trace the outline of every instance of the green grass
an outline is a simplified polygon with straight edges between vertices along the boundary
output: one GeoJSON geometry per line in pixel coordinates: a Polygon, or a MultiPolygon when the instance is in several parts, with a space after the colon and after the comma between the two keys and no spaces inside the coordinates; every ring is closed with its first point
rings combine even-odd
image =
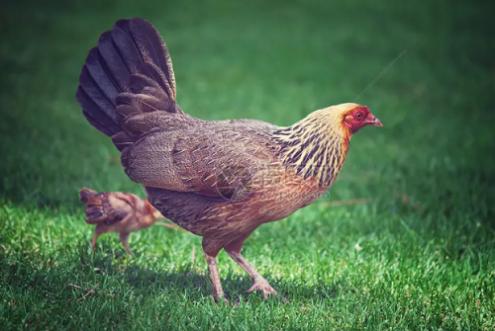
{"type": "Polygon", "coordinates": [[[263,329],[278,330],[305,329],[392,329],[495,330],[495,173],[493,127],[495,119],[495,47],[492,26],[493,7],[488,2],[456,4],[444,0],[412,4],[381,1],[314,2],[287,3],[283,1],[236,3],[230,1],[212,2],[75,2],[30,3],[4,2],[0,14],[0,156],[0,323],[2,329],[263,329]],[[283,221],[266,225],[257,230],[246,243],[245,255],[282,295],[264,302],[259,295],[246,295],[249,278],[222,253],[220,257],[220,271],[230,305],[213,304],[198,236],[158,226],[131,236],[134,257],[125,257],[115,235],[103,236],[94,256],[88,247],[92,229],[85,224],[77,193],[81,186],[142,193],[142,189],[127,179],[120,166],[118,154],[109,141],[86,123],[74,98],[80,68],[88,51],[102,31],[109,28],[118,17],[142,16],[152,21],[166,38],[174,60],[180,106],[190,114],[208,119],[250,117],[284,125],[295,121],[312,110],[349,100],[369,105],[386,126],[382,129],[365,129],[354,137],[347,163],[328,196],[283,221]]]}

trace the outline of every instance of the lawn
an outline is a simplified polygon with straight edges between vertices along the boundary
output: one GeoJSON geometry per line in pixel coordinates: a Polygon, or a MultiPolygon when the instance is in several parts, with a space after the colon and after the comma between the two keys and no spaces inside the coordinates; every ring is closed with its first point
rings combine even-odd
{"type": "Polygon", "coordinates": [[[146,1],[2,2],[0,13],[0,319],[1,329],[127,329],[352,330],[359,329],[382,330],[495,330],[495,145],[495,44],[493,40],[493,6],[489,3],[432,1],[419,4],[387,1],[270,1],[236,2],[146,1]],[[386,126],[382,129],[365,128],[354,137],[345,167],[330,192],[314,204],[281,221],[262,226],[246,242],[244,254],[281,294],[265,302],[259,294],[247,295],[250,279],[222,252],[219,259],[220,271],[229,304],[214,304],[198,236],[159,225],[130,236],[134,256],[126,257],[115,235],[103,236],[94,255],[89,246],[92,228],[85,224],[77,192],[82,185],[101,190],[128,191],[143,195],[143,189],[128,179],[120,166],[119,155],[108,139],[87,124],[75,99],[78,75],[89,48],[118,18],[140,16],[153,22],[167,41],[174,61],[179,103],[186,112],[205,119],[256,118],[287,126],[313,110],[332,104],[351,101],[367,104],[386,126]]]}

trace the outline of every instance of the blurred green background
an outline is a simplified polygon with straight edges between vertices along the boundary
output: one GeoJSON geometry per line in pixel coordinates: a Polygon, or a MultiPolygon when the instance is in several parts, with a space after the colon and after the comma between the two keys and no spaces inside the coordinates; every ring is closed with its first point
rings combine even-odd
{"type": "Polygon", "coordinates": [[[495,155],[495,51],[493,15],[495,7],[491,1],[462,2],[434,1],[411,3],[384,1],[117,1],[1,1],[0,10],[0,322],[7,329],[109,328],[158,329],[220,328],[225,329],[495,329],[495,155]],[[82,185],[104,190],[143,191],[123,174],[118,154],[109,141],[86,122],[75,99],[79,72],[89,49],[118,18],[139,16],[151,20],[166,41],[174,61],[179,103],[186,112],[205,119],[256,118],[282,125],[291,124],[317,108],[348,101],[367,104],[386,126],[382,129],[363,129],[353,139],[346,165],[328,196],[285,220],[259,228],[246,243],[246,255],[282,294],[267,302],[244,293],[250,283],[248,278],[222,254],[219,267],[231,305],[212,304],[198,237],[158,226],[131,236],[132,258],[124,257],[115,236],[105,236],[94,256],[89,250],[90,227],[85,224],[77,192],[82,185]]]}

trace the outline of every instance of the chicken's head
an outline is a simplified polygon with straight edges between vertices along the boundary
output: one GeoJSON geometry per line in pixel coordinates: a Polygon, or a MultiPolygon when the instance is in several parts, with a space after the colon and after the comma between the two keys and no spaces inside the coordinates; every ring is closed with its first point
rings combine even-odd
{"type": "Polygon", "coordinates": [[[356,104],[343,104],[339,106],[342,107],[342,125],[349,129],[352,134],[356,132],[363,127],[368,125],[380,127],[384,127],[382,123],[376,116],[374,116],[371,112],[367,106],[360,105],[356,104]]]}

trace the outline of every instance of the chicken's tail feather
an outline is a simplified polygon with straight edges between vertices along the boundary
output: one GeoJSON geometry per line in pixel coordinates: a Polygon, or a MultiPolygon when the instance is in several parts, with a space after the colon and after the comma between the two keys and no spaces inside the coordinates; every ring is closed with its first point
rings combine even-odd
{"type": "MultiPolygon", "coordinates": [[[[185,115],[176,104],[176,94],[175,79],[171,60],[166,46],[153,26],[143,19],[135,18],[116,21],[111,31],[104,32],[100,37],[97,46],[90,50],[79,79],[79,85],[76,96],[83,109],[83,113],[91,124],[100,131],[113,138],[115,144],[121,150],[134,141],[145,132],[137,132],[132,125],[126,127],[126,121],[137,115],[142,117],[144,113],[159,112],[153,116],[162,118],[167,114],[176,114],[181,116],[185,115]]],[[[144,129],[149,130],[149,124],[144,129]]]]}

